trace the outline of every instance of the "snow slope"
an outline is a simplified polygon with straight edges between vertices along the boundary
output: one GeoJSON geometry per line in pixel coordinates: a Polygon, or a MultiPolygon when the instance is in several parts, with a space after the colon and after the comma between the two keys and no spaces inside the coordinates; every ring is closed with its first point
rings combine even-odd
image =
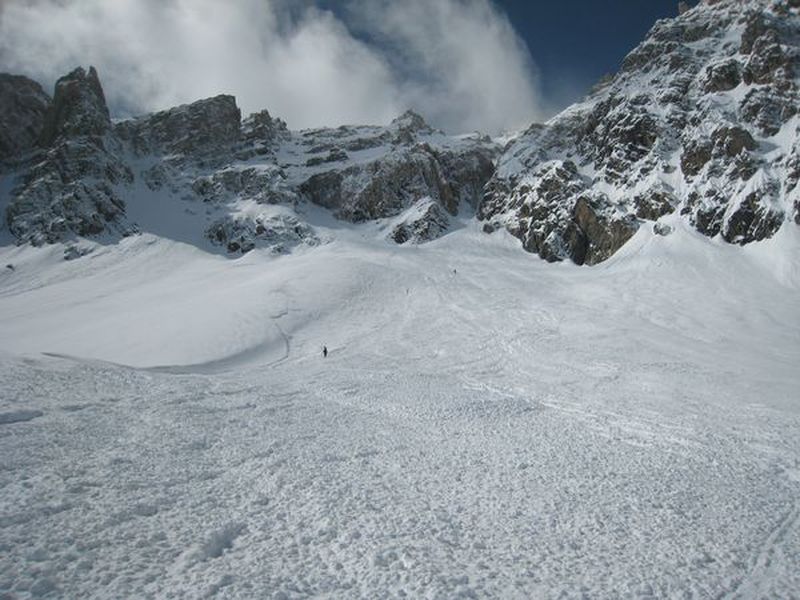
{"type": "Polygon", "coordinates": [[[531,259],[507,233],[483,234],[474,220],[424,247],[386,245],[380,224],[351,228],[319,212],[307,218],[330,242],[277,258],[259,249],[233,261],[148,234],[129,238],[75,261],[61,261],[62,248],[1,247],[0,290],[0,596],[88,598],[527,597],[792,598],[800,591],[800,342],[800,240],[796,228],[782,228],[773,239],[741,248],[705,238],[676,216],[673,234],[662,238],[643,228],[610,260],[592,269],[531,259]]]}

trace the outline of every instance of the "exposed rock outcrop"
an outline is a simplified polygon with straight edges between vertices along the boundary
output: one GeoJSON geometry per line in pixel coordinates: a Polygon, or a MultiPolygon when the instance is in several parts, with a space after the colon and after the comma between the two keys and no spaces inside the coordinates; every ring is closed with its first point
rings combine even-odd
{"type": "Polygon", "coordinates": [[[111,121],[104,94],[95,68],[91,66],[88,72],[80,67],[57,81],[52,103],[46,114],[39,142],[42,147],[51,146],[56,140],[84,136],[102,136],[111,128],[111,121]]]}
{"type": "Polygon", "coordinates": [[[442,206],[427,198],[421,200],[409,210],[400,223],[395,224],[390,234],[390,238],[396,243],[401,244],[408,242],[417,243],[424,243],[441,237],[448,229],[450,224],[448,216],[442,206]]]}
{"type": "Polygon", "coordinates": [[[424,198],[434,203],[417,222],[407,224],[408,239],[429,240],[447,230],[447,213],[456,214],[461,204],[476,206],[492,173],[499,146],[480,136],[449,137],[427,125],[422,117],[410,111],[395,119],[389,126],[344,126],[291,133],[284,122],[264,110],[243,120],[233,97],[222,95],[112,125],[97,71],[78,68],[58,81],[52,103],[30,80],[8,78],[3,103],[16,108],[21,103],[28,120],[20,119],[20,135],[13,129],[14,144],[5,152],[19,162],[25,151],[33,152],[18,166],[5,217],[9,228],[21,243],[55,243],[75,237],[122,236],[141,229],[127,217],[126,201],[141,202],[143,193],[163,203],[182,202],[185,215],[199,217],[205,239],[234,256],[260,246],[280,250],[317,243],[316,234],[298,218],[295,209],[306,200],[331,209],[337,217],[353,222],[394,217],[424,198]]]}
{"type": "Polygon", "coordinates": [[[796,167],[793,146],[800,135],[797,113],[800,106],[800,16],[796,7],[771,0],[722,0],[702,3],[675,18],[657,22],[644,42],[625,58],[621,72],[592,91],[585,101],[564,111],[545,124],[533,126],[511,144],[502,157],[477,214],[493,228],[502,223],[529,250],[548,260],[570,260],[591,265],[612,255],[629,238],[643,220],[655,220],[678,209],[701,233],[741,245],[769,237],[795,212],[798,199],[796,186],[786,185],[796,167]]]}
{"type": "Polygon", "coordinates": [[[258,215],[236,216],[228,215],[213,223],[206,231],[206,236],[213,244],[224,247],[229,254],[238,255],[244,254],[257,247],[266,248],[274,254],[282,254],[300,245],[315,246],[321,242],[310,226],[291,215],[258,215]]]}
{"type": "Polygon", "coordinates": [[[47,150],[41,157],[24,175],[21,182],[12,193],[12,200],[7,207],[6,218],[10,231],[18,240],[36,245],[63,241],[73,236],[93,237],[106,232],[128,235],[136,231],[136,227],[125,220],[125,203],[118,191],[119,186],[132,183],[133,177],[130,168],[113,153],[82,139],[75,139],[58,144],[47,150]]]}
{"type": "Polygon", "coordinates": [[[198,199],[206,203],[221,204],[228,202],[236,198],[246,198],[260,204],[275,204],[291,202],[297,198],[297,194],[286,185],[283,171],[276,165],[260,165],[247,167],[233,166],[227,166],[208,175],[202,175],[194,179],[191,184],[191,188],[198,199]]]}
{"type": "Polygon", "coordinates": [[[132,183],[133,172],[119,155],[120,148],[114,139],[109,137],[110,117],[95,68],[86,72],[80,67],[57,81],[53,101],[46,112],[39,140],[42,150],[31,157],[29,167],[20,174],[20,182],[13,191],[6,212],[6,221],[10,230],[19,241],[37,245],[62,241],[73,236],[95,236],[108,231],[126,236],[137,229],[125,220],[125,203],[118,191],[119,186],[132,183]]]}
{"type": "Polygon", "coordinates": [[[4,74],[0,75],[0,163],[23,154],[33,148],[42,133],[46,114],[50,106],[51,100],[38,83],[24,76],[4,74]]]}
{"type": "Polygon", "coordinates": [[[450,214],[455,214],[461,201],[475,206],[481,198],[483,187],[493,173],[492,150],[476,147],[459,150],[434,148],[428,144],[419,144],[409,148],[397,148],[369,163],[347,165],[340,171],[330,171],[313,175],[298,188],[311,201],[334,211],[337,217],[356,223],[396,215],[422,198],[429,197],[435,200],[450,214]]]}
{"type": "MultiPolygon", "coordinates": [[[[672,229],[661,220],[675,211],[700,232],[738,245],[768,238],[786,223],[800,223],[800,9],[793,0],[707,0],[673,18],[657,22],[644,41],[625,58],[620,72],[601,81],[584,101],[522,133],[504,148],[482,135],[449,136],[430,127],[421,116],[409,110],[387,126],[343,126],[294,132],[265,110],[243,119],[233,97],[222,95],[112,125],[96,70],[77,69],[59,80],[52,100],[31,80],[0,75],[0,130],[0,162],[16,183],[7,202],[6,224],[21,243],[52,243],[75,237],[118,236],[149,228],[147,223],[133,223],[126,213],[130,202],[170,205],[171,215],[187,215],[197,232],[186,237],[234,256],[262,246],[278,252],[318,242],[319,237],[301,216],[316,205],[353,224],[379,219],[393,241],[421,243],[443,235],[461,208],[474,210],[488,233],[502,227],[520,239],[523,247],[549,261],[569,260],[591,266],[609,258],[648,220],[652,231],[665,235],[672,229]]],[[[132,212],[157,221],[159,210],[132,212]]]]}
{"type": "Polygon", "coordinates": [[[241,113],[232,95],[220,95],[215,97],[180,106],[132,120],[122,122],[115,127],[116,134],[123,140],[130,142],[139,155],[166,154],[198,160],[207,159],[221,155],[229,160],[233,145],[241,139],[241,113]]]}

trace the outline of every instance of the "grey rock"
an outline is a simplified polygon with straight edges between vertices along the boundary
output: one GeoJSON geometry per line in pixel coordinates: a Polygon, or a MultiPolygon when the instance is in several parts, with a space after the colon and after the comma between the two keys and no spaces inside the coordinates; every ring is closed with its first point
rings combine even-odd
{"type": "Polygon", "coordinates": [[[741,36],[739,52],[742,54],[750,54],[753,48],[755,41],[769,30],[769,24],[764,14],[757,11],[750,11],[744,16],[745,27],[741,36]]]}
{"type": "Polygon", "coordinates": [[[737,156],[744,150],[751,151],[755,150],[758,146],[750,133],[741,127],[733,126],[731,127],[720,127],[713,132],[711,138],[716,147],[720,148],[726,157],[731,158],[737,156]]]}
{"type": "Polygon", "coordinates": [[[675,18],[658,21],[644,41],[624,59],[621,71],[592,90],[588,98],[541,125],[532,126],[506,148],[477,212],[480,219],[501,224],[521,241],[522,247],[546,259],[593,263],[605,259],[630,237],[641,219],[655,220],[677,209],[699,232],[735,243],[747,243],[771,236],[785,221],[781,215],[797,212],[789,195],[798,161],[774,157],[775,141],[767,139],[782,130],[790,140],[800,132],[787,130],[800,105],[798,74],[800,70],[800,16],[795,9],[776,2],[747,2],[747,13],[738,0],[705,1],[675,18]],[[752,195],[756,174],[760,192],[752,195]],[[741,43],[731,41],[741,32],[741,43]]]}
{"type": "Polygon", "coordinates": [[[49,108],[51,100],[38,83],[23,76],[2,73],[0,77],[0,162],[19,157],[24,153],[32,149],[41,135],[46,114],[49,108]]]}
{"type": "Polygon", "coordinates": [[[445,210],[439,205],[431,201],[423,201],[421,206],[411,209],[414,215],[395,226],[390,235],[391,239],[397,243],[402,244],[407,242],[420,243],[431,241],[442,236],[449,229],[449,219],[445,210]]]}
{"type": "Polygon", "coordinates": [[[578,199],[573,210],[573,218],[566,231],[565,237],[569,250],[571,259],[577,264],[593,265],[602,262],[611,256],[631,238],[638,228],[637,220],[630,215],[620,218],[609,218],[606,211],[600,210],[593,206],[589,198],[582,197],[578,199]]]}
{"type": "Polygon", "coordinates": [[[117,192],[117,186],[132,183],[133,176],[129,168],[114,154],[86,140],[71,140],[59,144],[48,151],[41,161],[32,166],[12,193],[6,213],[6,221],[12,234],[20,241],[38,245],[62,241],[74,236],[92,237],[108,231],[121,235],[129,235],[136,232],[136,227],[126,222],[124,202],[117,192]]]}
{"type": "Polygon", "coordinates": [[[784,95],[769,87],[756,86],[751,88],[746,94],[740,105],[739,113],[742,120],[746,123],[754,125],[762,135],[769,137],[779,132],[782,126],[798,112],[797,94],[784,95]]]}
{"type": "Polygon", "coordinates": [[[228,215],[212,224],[206,231],[206,236],[212,243],[223,247],[231,254],[244,254],[258,247],[269,249],[272,253],[279,254],[287,252],[300,245],[315,246],[321,243],[311,227],[291,215],[244,217],[237,217],[228,215]]]}
{"type": "Polygon", "coordinates": [[[138,154],[176,154],[193,161],[205,161],[211,164],[224,162],[232,154],[235,144],[241,140],[241,113],[232,95],[220,95],[215,97],[206,99],[117,124],[114,131],[119,138],[130,143],[138,154]]]}
{"type": "Polygon", "coordinates": [[[653,232],[657,235],[664,237],[670,235],[673,231],[673,227],[663,223],[657,222],[653,224],[653,232]]]}
{"type": "Polygon", "coordinates": [[[306,161],[306,166],[317,166],[326,163],[330,163],[347,161],[349,157],[346,152],[338,148],[331,148],[326,156],[322,157],[312,157],[306,161]]]}
{"type": "Polygon", "coordinates": [[[88,72],[79,67],[56,82],[53,100],[45,116],[39,143],[43,146],[51,146],[57,139],[81,136],[102,136],[111,128],[111,120],[97,72],[94,67],[90,67],[88,72]]]}
{"type": "Polygon", "coordinates": [[[708,141],[692,139],[688,141],[682,152],[681,159],[681,169],[684,175],[691,176],[697,175],[711,159],[713,146],[708,141]]]}
{"type": "Polygon", "coordinates": [[[673,194],[665,190],[652,190],[646,195],[638,195],[634,197],[635,216],[641,219],[656,221],[663,216],[672,213],[678,204],[678,201],[673,194]]]}
{"type": "Polygon", "coordinates": [[[290,138],[290,134],[286,124],[282,119],[272,117],[266,109],[252,114],[242,122],[242,137],[246,140],[259,142],[270,146],[290,138]]]}
{"type": "Polygon", "coordinates": [[[285,173],[276,165],[269,167],[250,167],[228,166],[207,175],[197,177],[190,184],[195,197],[207,203],[222,204],[240,198],[250,199],[260,204],[269,204],[290,203],[296,200],[297,194],[285,184],[285,173]]]}
{"type": "Polygon", "coordinates": [[[408,110],[391,122],[392,126],[401,129],[405,129],[416,132],[432,133],[433,129],[429,126],[422,116],[412,110],[408,110]]]}
{"type": "Polygon", "coordinates": [[[342,173],[335,171],[326,172],[314,175],[300,185],[299,189],[300,193],[307,197],[313,203],[328,209],[334,209],[339,207],[342,202],[342,184],[344,177],[342,173]]]}
{"type": "Polygon", "coordinates": [[[68,261],[77,259],[87,255],[92,252],[92,248],[90,247],[71,244],[64,249],[63,256],[64,260],[68,261]]]}
{"type": "Polygon", "coordinates": [[[122,149],[110,135],[110,122],[103,92],[93,67],[87,72],[79,68],[57,81],[53,102],[46,115],[40,141],[48,147],[32,157],[19,176],[19,183],[11,192],[11,198],[6,210],[6,223],[18,242],[38,245],[63,241],[75,236],[93,237],[106,232],[128,236],[137,231],[135,225],[128,223],[125,217],[125,204],[118,192],[119,188],[133,182],[133,173],[120,156],[122,149]]]}
{"type": "Polygon", "coordinates": [[[771,202],[762,202],[762,197],[770,195],[771,190],[762,190],[755,192],[751,192],[725,222],[722,228],[722,238],[731,243],[744,244],[754,241],[762,240],[772,235],[784,221],[784,212],[773,210],[771,202]]]}
{"type": "Polygon", "coordinates": [[[775,82],[781,82],[790,80],[792,73],[791,59],[783,50],[778,34],[774,31],[770,31],[755,40],[752,51],[743,71],[743,81],[748,84],[767,84],[775,82]]]}
{"type": "Polygon", "coordinates": [[[476,206],[483,192],[483,187],[493,173],[493,148],[485,148],[478,145],[461,150],[437,149],[423,142],[410,148],[398,148],[371,162],[346,166],[341,171],[334,170],[312,176],[300,185],[299,190],[311,202],[333,210],[338,218],[356,223],[374,219],[395,216],[425,196],[432,198],[454,215],[461,201],[476,206]]]}
{"type": "Polygon", "coordinates": [[[708,93],[727,91],[733,89],[742,82],[741,65],[736,59],[726,59],[725,61],[710,65],[705,70],[705,79],[703,85],[704,90],[708,93]]]}
{"type": "Polygon", "coordinates": [[[490,183],[485,197],[479,207],[478,219],[502,221],[511,233],[522,240],[523,247],[549,261],[554,261],[572,258],[583,262],[586,257],[586,235],[574,225],[575,208],[579,197],[588,192],[588,182],[581,177],[575,164],[569,161],[553,161],[543,164],[534,170],[521,182],[508,182],[495,178],[490,183]]]}

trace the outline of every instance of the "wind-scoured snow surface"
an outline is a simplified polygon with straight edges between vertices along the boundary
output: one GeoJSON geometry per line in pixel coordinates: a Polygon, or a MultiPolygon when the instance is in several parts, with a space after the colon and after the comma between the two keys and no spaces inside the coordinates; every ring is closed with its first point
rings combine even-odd
{"type": "Polygon", "coordinates": [[[703,237],[676,217],[672,236],[658,237],[643,227],[621,251],[600,266],[549,265],[528,255],[506,233],[481,234],[474,220],[426,246],[390,246],[379,231],[320,221],[316,227],[334,241],[278,258],[258,249],[235,261],[149,235],[131,237],[74,261],[61,261],[62,248],[2,247],[0,291],[0,592],[3,598],[279,598],[490,597],[517,598],[794,598],[800,589],[800,312],[800,235],[787,225],[773,239],[741,248],[703,237]]]}

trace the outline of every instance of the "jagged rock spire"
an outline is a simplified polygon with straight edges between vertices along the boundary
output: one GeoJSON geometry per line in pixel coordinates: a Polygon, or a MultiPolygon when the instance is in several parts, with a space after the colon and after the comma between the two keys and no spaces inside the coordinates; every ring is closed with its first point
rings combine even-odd
{"type": "Polygon", "coordinates": [[[56,83],[53,101],[47,113],[39,143],[43,146],[49,146],[59,137],[71,137],[83,135],[99,136],[105,134],[111,126],[111,121],[103,90],[96,69],[91,66],[87,72],[81,66],[61,78],[56,83]]]}

